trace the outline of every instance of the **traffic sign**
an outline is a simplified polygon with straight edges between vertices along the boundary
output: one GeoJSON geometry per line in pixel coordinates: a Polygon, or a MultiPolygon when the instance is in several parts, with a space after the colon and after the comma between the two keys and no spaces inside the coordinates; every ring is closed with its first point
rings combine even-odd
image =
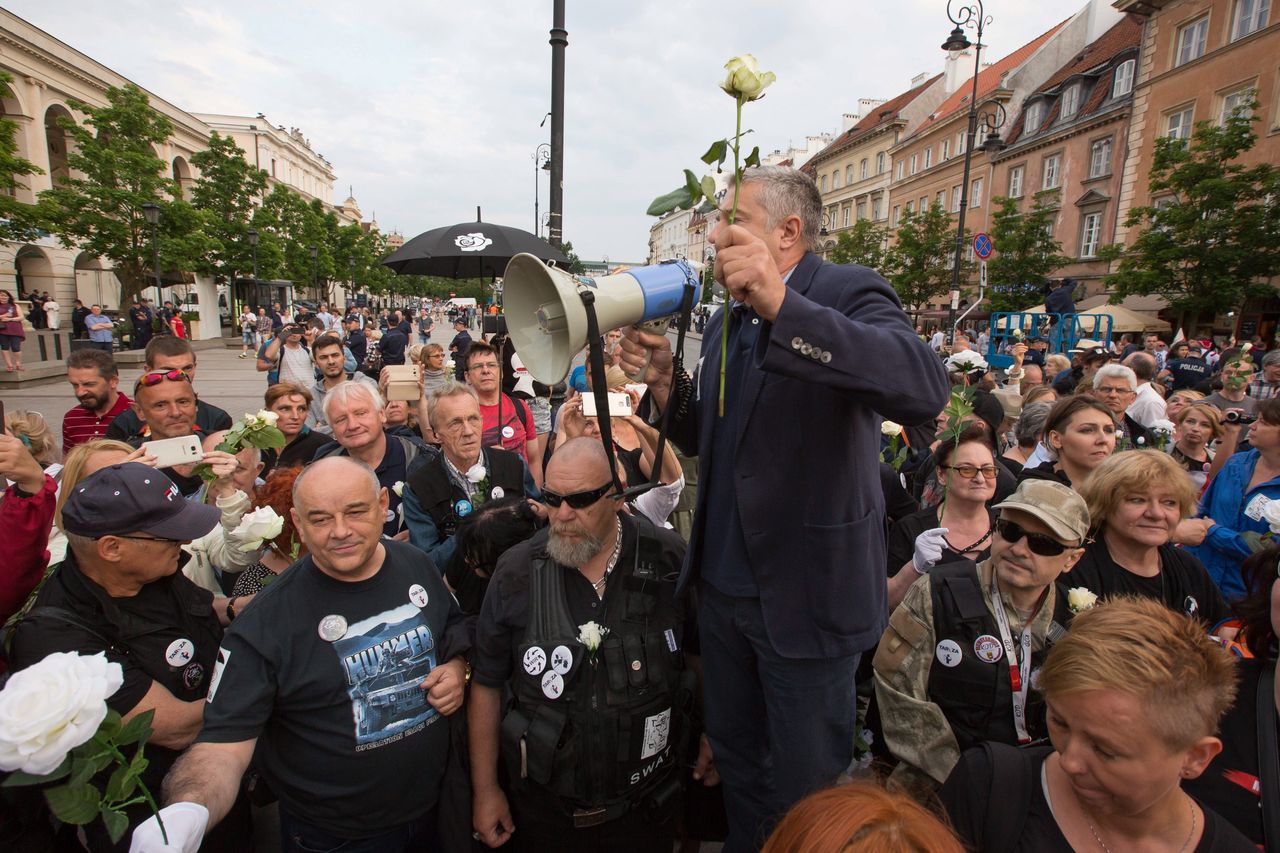
{"type": "Polygon", "coordinates": [[[987,285],[987,262],[983,260],[979,262],[979,283],[981,288],[985,288],[987,285]]]}
{"type": "Polygon", "coordinates": [[[980,231],[974,236],[973,243],[973,247],[975,254],[979,259],[984,261],[990,258],[994,250],[993,242],[989,235],[980,231]]]}

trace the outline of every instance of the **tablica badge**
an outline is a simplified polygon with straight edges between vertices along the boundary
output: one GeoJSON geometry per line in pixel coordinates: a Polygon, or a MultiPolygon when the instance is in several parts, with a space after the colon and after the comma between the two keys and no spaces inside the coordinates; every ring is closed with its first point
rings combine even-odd
{"type": "Polygon", "coordinates": [[[428,594],[425,589],[421,584],[413,584],[408,591],[408,596],[411,603],[420,608],[424,607],[428,604],[429,598],[428,594]]]}
{"type": "Polygon", "coordinates": [[[935,649],[935,656],[939,663],[946,667],[951,668],[958,666],[962,659],[962,650],[958,643],[953,640],[945,639],[938,643],[935,649]]]}
{"type": "Polygon", "coordinates": [[[974,641],[974,653],[979,659],[989,663],[994,663],[999,661],[1003,655],[1003,648],[1001,642],[992,635],[981,635],[974,641]]]}
{"type": "Polygon", "coordinates": [[[562,695],[564,688],[564,682],[562,677],[559,673],[549,670],[543,674],[541,682],[542,691],[547,698],[552,699],[557,699],[562,695]]]}
{"type": "Polygon", "coordinates": [[[175,640],[168,645],[165,652],[166,662],[173,667],[184,667],[193,661],[194,653],[194,645],[191,640],[184,638],[175,640]]]}

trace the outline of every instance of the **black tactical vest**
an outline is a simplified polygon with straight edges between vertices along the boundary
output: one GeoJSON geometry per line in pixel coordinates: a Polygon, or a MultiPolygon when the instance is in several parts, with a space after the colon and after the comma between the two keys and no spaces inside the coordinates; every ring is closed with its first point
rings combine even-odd
{"type": "Polygon", "coordinates": [[[609,629],[594,654],[579,640],[580,626],[574,624],[566,603],[565,569],[550,560],[544,547],[533,550],[530,579],[528,624],[518,647],[511,684],[512,701],[502,722],[502,755],[514,786],[533,785],[557,795],[568,807],[611,808],[610,818],[635,805],[656,808],[654,800],[666,800],[673,786],[677,792],[692,700],[691,675],[683,666],[682,631],[674,604],[675,579],[662,576],[676,567],[663,566],[661,547],[648,520],[633,517],[638,533],[633,555],[623,554],[608,583],[602,616],[595,621],[609,629]]]}
{"type": "MultiPolygon", "coordinates": [[[[927,690],[929,698],[941,708],[952,729],[961,752],[988,740],[1018,746],[1012,707],[1012,685],[1008,661],[1003,653],[995,663],[988,663],[975,653],[975,641],[984,636],[1000,641],[999,625],[983,599],[980,579],[975,562],[966,560],[936,566],[929,571],[936,645],[927,690]],[[960,649],[960,661],[954,666],[944,665],[938,645],[949,639],[960,649]]],[[[1060,588],[1055,591],[1053,618],[1044,650],[1033,651],[1030,670],[1033,676],[1026,703],[1026,728],[1033,742],[1042,742],[1047,736],[1044,696],[1035,688],[1034,674],[1041,666],[1052,642],[1064,635],[1071,618],[1064,591],[1060,588]]],[[[1011,627],[1013,644],[1018,647],[1021,631],[1011,627]]]]}
{"type": "MultiPolygon", "coordinates": [[[[472,504],[449,477],[444,457],[442,453],[408,473],[408,484],[417,496],[423,508],[432,518],[443,540],[456,534],[460,519],[472,511],[472,504]],[[459,512],[460,504],[466,511],[459,512]]],[[[500,487],[504,496],[520,496],[524,494],[524,467],[518,454],[496,448],[486,448],[481,455],[486,465],[488,480],[482,502],[489,501],[493,488],[500,487]]]]}

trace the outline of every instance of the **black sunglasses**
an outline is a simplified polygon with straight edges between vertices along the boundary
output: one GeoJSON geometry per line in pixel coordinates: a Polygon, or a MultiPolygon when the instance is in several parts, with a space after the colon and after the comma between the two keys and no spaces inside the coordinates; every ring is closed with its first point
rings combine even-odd
{"type": "Polygon", "coordinates": [[[562,495],[544,488],[542,493],[543,497],[543,503],[552,508],[558,508],[563,503],[567,503],[572,509],[584,509],[596,503],[613,488],[613,483],[608,483],[596,489],[562,495]]]}
{"type": "Polygon", "coordinates": [[[1006,541],[1013,544],[1026,537],[1028,548],[1035,554],[1049,557],[1061,555],[1072,546],[1065,545],[1047,535],[1029,532],[1015,522],[1001,518],[996,520],[995,527],[998,534],[1006,541]]]}

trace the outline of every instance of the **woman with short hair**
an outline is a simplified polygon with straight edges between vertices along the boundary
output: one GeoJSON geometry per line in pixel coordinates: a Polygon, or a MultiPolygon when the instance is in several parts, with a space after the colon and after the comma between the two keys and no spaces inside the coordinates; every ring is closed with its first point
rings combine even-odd
{"type": "Polygon", "coordinates": [[[333,441],[330,436],[310,430],[306,422],[311,407],[312,395],[307,389],[288,383],[277,383],[268,387],[264,397],[264,407],[278,416],[276,427],[285,435],[286,443],[283,448],[268,448],[261,451],[263,469],[260,475],[264,480],[273,469],[301,466],[311,462],[319,448],[333,441]]]}
{"type": "Polygon", "coordinates": [[[1174,441],[1169,450],[1170,457],[1186,471],[1197,492],[1206,485],[1215,454],[1208,448],[1211,443],[1223,437],[1225,433],[1221,412],[1211,404],[1201,402],[1182,407],[1171,420],[1175,426],[1173,435],[1174,441]]]}

